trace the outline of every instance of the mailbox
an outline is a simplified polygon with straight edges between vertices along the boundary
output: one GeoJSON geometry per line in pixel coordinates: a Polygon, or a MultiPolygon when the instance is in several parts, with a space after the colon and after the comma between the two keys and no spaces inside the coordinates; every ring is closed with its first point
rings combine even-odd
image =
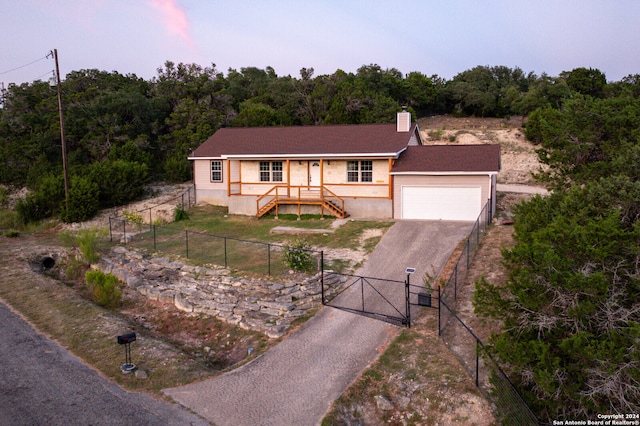
{"type": "Polygon", "coordinates": [[[117,338],[118,345],[119,344],[128,344],[134,341],[136,341],[136,336],[135,332],[131,332],[126,334],[120,335],[117,338]]]}

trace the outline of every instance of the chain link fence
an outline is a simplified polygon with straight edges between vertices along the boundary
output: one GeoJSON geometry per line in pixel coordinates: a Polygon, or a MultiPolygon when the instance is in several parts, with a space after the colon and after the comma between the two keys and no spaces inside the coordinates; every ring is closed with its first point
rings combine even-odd
{"type": "Polygon", "coordinates": [[[323,270],[323,253],[319,251],[227,237],[165,225],[164,224],[173,220],[177,210],[187,210],[197,202],[192,187],[182,194],[157,205],[138,211],[109,218],[110,241],[127,245],[150,253],[160,252],[185,258],[201,265],[212,265],[263,275],[277,275],[288,274],[291,268],[285,256],[293,251],[299,266],[303,266],[303,272],[313,275],[323,270]]]}
{"type": "Polygon", "coordinates": [[[288,274],[292,268],[285,256],[288,251],[294,251],[304,267],[301,271],[313,276],[323,270],[323,252],[277,244],[238,239],[180,228],[131,221],[124,218],[110,218],[110,229],[111,241],[115,241],[149,253],[159,252],[185,258],[199,265],[213,265],[242,271],[246,273],[264,275],[279,275],[288,274]]]}
{"type": "Polygon", "coordinates": [[[537,418],[515,388],[504,372],[489,354],[484,344],[455,312],[458,292],[458,286],[463,284],[467,275],[473,257],[479,246],[482,234],[486,231],[492,217],[489,202],[483,209],[469,235],[449,278],[445,283],[439,298],[439,307],[438,334],[474,380],[476,385],[491,401],[495,407],[495,414],[500,424],[517,426],[538,425],[542,424],[537,418]]]}

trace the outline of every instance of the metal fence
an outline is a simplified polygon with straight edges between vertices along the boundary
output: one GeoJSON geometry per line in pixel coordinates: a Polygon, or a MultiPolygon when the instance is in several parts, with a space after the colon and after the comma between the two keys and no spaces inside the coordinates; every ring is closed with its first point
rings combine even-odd
{"type": "Polygon", "coordinates": [[[449,319],[441,331],[440,335],[449,349],[456,357],[474,380],[476,385],[493,403],[495,407],[495,414],[501,425],[525,426],[541,424],[503,371],[487,351],[483,343],[475,334],[441,298],[440,303],[440,313],[449,319]]]}
{"type": "Polygon", "coordinates": [[[170,222],[174,220],[177,209],[183,210],[187,210],[196,204],[195,187],[190,187],[181,194],[149,207],[132,212],[124,211],[109,219],[125,219],[136,222],[151,224],[160,224],[170,222]]]}
{"type": "Polygon", "coordinates": [[[117,242],[150,252],[161,252],[185,258],[202,265],[214,265],[262,275],[275,275],[288,273],[291,268],[284,259],[285,253],[297,252],[308,267],[304,272],[315,274],[323,270],[323,252],[291,247],[283,245],[226,237],[162,224],[173,221],[177,209],[186,210],[196,204],[195,194],[192,187],[178,196],[144,209],[109,218],[109,233],[111,242],[117,242]]]}
{"type": "Polygon", "coordinates": [[[213,265],[261,275],[278,275],[287,274],[292,268],[285,259],[286,254],[292,252],[298,253],[297,257],[302,259],[301,263],[307,266],[303,272],[313,275],[323,270],[323,252],[271,243],[260,242],[222,236],[181,228],[131,221],[124,218],[110,218],[109,224],[111,241],[115,241],[148,252],[161,252],[183,257],[201,265],[213,265]]]}
{"type": "Polygon", "coordinates": [[[438,335],[442,338],[449,349],[458,359],[473,379],[476,385],[495,405],[495,414],[502,425],[537,425],[542,424],[536,417],[502,370],[489,354],[483,343],[455,312],[456,303],[458,292],[458,286],[463,284],[468,272],[473,257],[479,246],[482,234],[490,223],[492,216],[489,202],[483,209],[467,239],[450,276],[440,293],[438,300],[438,335]]]}

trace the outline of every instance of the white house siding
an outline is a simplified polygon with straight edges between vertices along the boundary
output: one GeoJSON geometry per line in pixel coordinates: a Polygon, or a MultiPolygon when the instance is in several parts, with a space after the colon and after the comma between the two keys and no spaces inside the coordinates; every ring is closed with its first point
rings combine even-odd
{"type": "Polygon", "coordinates": [[[480,209],[488,201],[491,195],[491,177],[488,174],[484,175],[395,175],[393,189],[393,217],[396,219],[402,219],[402,188],[406,186],[417,187],[421,186],[461,188],[468,188],[479,187],[481,190],[480,202],[481,204],[480,209]]]}
{"type": "Polygon", "coordinates": [[[372,182],[347,182],[347,160],[336,160],[324,161],[323,168],[324,177],[323,182],[326,187],[337,195],[343,197],[362,197],[389,198],[389,162],[387,158],[380,160],[372,160],[372,182]]]}
{"type": "MultiPolygon", "coordinates": [[[[382,160],[373,160],[373,167],[372,182],[347,182],[347,160],[324,160],[322,164],[323,184],[337,195],[348,197],[383,197],[388,198],[389,192],[389,166],[388,159],[382,160]]],[[[259,161],[245,160],[241,162],[242,195],[262,195],[274,186],[279,185],[286,185],[289,177],[291,186],[303,186],[308,184],[309,175],[308,160],[290,160],[289,165],[290,171],[287,173],[287,162],[283,159],[283,182],[260,182],[259,171],[259,161]]],[[[232,166],[232,172],[236,165],[232,166]]]]}
{"type": "Polygon", "coordinates": [[[224,206],[228,206],[227,187],[227,170],[228,164],[226,160],[223,160],[223,182],[211,182],[211,159],[202,160],[194,160],[193,164],[194,168],[194,178],[196,193],[196,199],[198,203],[205,203],[224,206]]]}

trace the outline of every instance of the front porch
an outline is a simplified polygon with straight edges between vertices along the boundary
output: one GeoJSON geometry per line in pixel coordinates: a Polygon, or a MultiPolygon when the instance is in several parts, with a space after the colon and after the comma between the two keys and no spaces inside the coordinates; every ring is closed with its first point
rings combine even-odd
{"type": "Polygon", "coordinates": [[[259,218],[275,210],[276,219],[278,217],[280,206],[297,206],[297,211],[298,219],[301,215],[303,206],[319,206],[321,215],[330,214],[338,218],[342,219],[348,216],[345,210],[345,204],[343,199],[324,186],[302,186],[276,185],[256,200],[256,216],[259,218]]]}

